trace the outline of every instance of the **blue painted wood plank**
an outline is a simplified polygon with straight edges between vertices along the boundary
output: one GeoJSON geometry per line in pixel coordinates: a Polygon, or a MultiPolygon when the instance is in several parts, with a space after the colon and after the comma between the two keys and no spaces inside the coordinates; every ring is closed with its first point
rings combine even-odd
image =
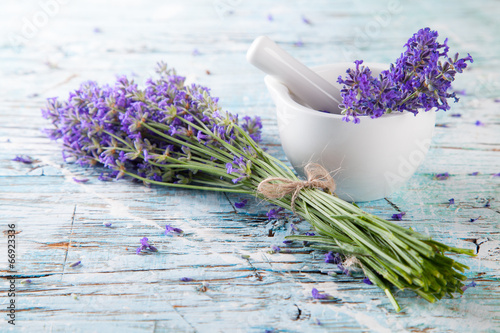
{"type": "MultiPolygon", "coordinates": [[[[0,76],[0,216],[4,232],[10,222],[16,224],[18,282],[16,331],[36,332],[266,332],[319,332],[403,331],[495,332],[500,326],[499,260],[500,256],[500,176],[500,124],[500,79],[498,2],[491,0],[467,1],[372,2],[367,0],[250,2],[217,0],[176,3],[153,0],[146,3],[127,1],[117,3],[93,1],[71,2],[49,1],[6,1],[0,4],[0,76]],[[439,114],[431,149],[421,167],[405,186],[385,200],[363,203],[361,208],[387,219],[397,212],[407,212],[401,223],[449,244],[479,250],[476,258],[457,258],[471,267],[465,274],[478,284],[460,297],[429,304],[407,291],[396,295],[406,310],[396,315],[380,289],[363,284],[360,277],[335,276],[336,266],[323,263],[323,253],[298,245],[286,247],[281,243],[293,224],[302,232],[310,230],[309,224],[290,215],[270,222],[265,215],[270,206],[251,198],[246,208],[236,210],[234,203],[242,199],[239,195],[148,187],[125,180],[100,183],[97,178],[102,170],[82,168],[62,162],[59,144],[46,139],[40,130],[49,124],[39,115],[46,97],[65,96],[85,79],[108,83],[120,74],[132,75],[140,85],[152,74],[155,63],[163,59],[191,81],[209,86],[225,108],[235,113],[261,116],[264,124],[264,141],[270,153],[285,161],[279,142],[274,108],[263,82],[263,74],[245,62],[245,53],[254,37],[265,34],[310,66],[361,59],[368,61],[388,63],[398,57],[407,38],[422,26],[430,26],[449,38],[451,50],[472,54],[476,62],[454,82],[454,89],[466,91],[450,112],[439,114]],[[139,256],[134,253],[141,237],[148,237],[159,249],[159,253],[139,256]],[[313,286],[340,299],[335,302],[320,302],[310,297],[313,286]],[[184,237],[170,237],[163,234],[166,223],[184,230],[184,237]],[[38,160],[30,166],[11,161],[17,154],[26,154],[38,160]],[[279,245],[289,253],[269,254],[272,245],[279,245]],[[434,173],[450,172],[448,180],[434,180],[434,173]],[[90,179],[87,183],[75,183],[73,177],[90,179]],[[479,119],[485,126],[475,126],[479,119]]],[[[4,309],[8,301],[7,237],[0,233],[0,306],[4,309]]],[[[0,331],[15,331],[2,317],[0,331]]]]}

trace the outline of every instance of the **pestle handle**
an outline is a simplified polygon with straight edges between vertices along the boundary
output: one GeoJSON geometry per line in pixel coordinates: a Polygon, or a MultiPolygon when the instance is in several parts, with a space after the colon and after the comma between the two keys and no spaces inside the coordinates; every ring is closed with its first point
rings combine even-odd
{"type": "Polygon", "coordinates": [[[273,41],[264,35],[256,38],[250,47],[247,53],[247,61],[264,72],[276,78],[287,86],[292,93],[301,99],[306,104],[313,109],[335,113],[341,113],[338,105],[340,102],[335,96],[340,96],[339,90],[334,86],[300,62],[280,47],[273,41]]]}

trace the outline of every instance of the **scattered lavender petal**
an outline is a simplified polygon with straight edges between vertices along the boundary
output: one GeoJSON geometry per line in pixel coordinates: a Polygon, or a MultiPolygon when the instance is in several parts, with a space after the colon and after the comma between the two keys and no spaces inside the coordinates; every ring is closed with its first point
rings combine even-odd
{"type": "Polygon", "coordinates": [[[368,285],[373,285],[373,284],[369,278],[367,277],[366,277],[361,281],[364,283],[368,285]]]}
{"type": "Polygon", "coordinates": [[[110,222],[103,222],[103,225],[106,227],[111,227],[112,225],[112,223],[110,222]]]}
{"type": "Polygon", "coordinates": [[[476,176],[480,173],[476,171],[477,172],[473,172],[468,175],[472,176],[476,176]]]}
{"type": "Polygon", "coordinates": [[[80,265],[81,263],[81,261],[76,261],[78,262],[71,263],[69,266],[73,268],[80,265]]]}
{"type": "Polygon", "coordinates": [[[451,175],[447,172],[443,173],[441,173],[434,175],[433,179],[438,180],[447,180],[450,176],[451,175]]]}
{"type": "Polygon", "coordinates": [[[188,277],[183,277],[179,279],[181,280],[179,281],[188,282],[193,281],[193,279],[188,277]]]}
{"type": "Polygon", "coordinates": [[[471,287],[475,287],[478,285],[474,282],[476,281],[472,281],[472,282],[468,284],[461,287],[462,291],[466,291],[466,290],[471,287]]]}
{"type": "Polygon", "coordinates": [[[302,18],[302,21],[304,24],[311,25],[312,23],[310,20],[303,15],[302,14],[301,20],[302,18]]]}
{"type": "Polygon", "coordinates": [[[72,180],[78,183],[85,183],[89,181],[90,180],[86,178],[80,179],[75,177],[71,178],[74,179],[72,180]]]}
{"type": "Polygon", "coordinates": [[[458,118],[463,116],[459,113],[454,113],[450,115],[452,116],[450,117],[457,117],[458,118]]]}
{"type": "Polygon", "coordinates": [[[267,16],[267,20],[270,22],[274,21],[274,18],[272,14],[268,14],[267,16]]]}
{"type": "Polygon", "coordinates": [[[199,50],[195,48],[194,50],[193,48],[192,54],[193,56],[197,56],[201,55],[201,54],[199,50]]]}
{"type": "Polygon", "coordinates": [[[455,203],[455,202],[454,198],[450,198],[452,199],[449,199],[449,205],[454,205],[455,203]]]}
{"type": "Polygon", "coordinates": [[[397,213],[392,215],[392,219],[396,220],[401,221],[404,215],[406,215],[406,213],[404,212],[399,212],[401,213],[397,213]]]}
{"type": "Polygon", "coordinates": [[[183,234],[183,230],[179,228],[173,227],[167,224],[165,228],[165,235],[167,235],[171,233],[174,234],[183,234]]]}
{"type": "Polygon", "coordinates": [[[479,120],[478,119],[475,123],[476,126],[484,126],[485,124],[479,120]]]}
{"type": "Polygon", "coordinates": [[[30,156],[26,155],[18,155],[11,161],[20,162],[26,164],[32,164],[34,161],[30,156]]]}
{"type": "Polygon", "coordinates": [[[244,199],[239,202],[235,202],[235,207],[240,209],[244,207],[245,207],[248,201],[248,199],[244,199]]]}
{"type": "Polygon", "coordinates": [[[292,44],[296,47],[303,47],[304,45],[304,43],[300,40],[297,41],[292,44]]]}
{"type": "Polygon", "coordinates": [[[331,299],[334,298],[330,295],[326,293],[321,293],[315,288],[313,288],[311,292],[314,299],[331,299]]]}

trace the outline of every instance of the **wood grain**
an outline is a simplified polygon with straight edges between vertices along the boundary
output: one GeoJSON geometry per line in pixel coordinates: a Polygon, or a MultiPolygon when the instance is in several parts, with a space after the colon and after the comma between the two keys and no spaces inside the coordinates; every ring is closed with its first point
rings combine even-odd
{"type": "Polygon", "coordinates": [[[8,1],[0,3],[0,98],[0,252],[0,301],[3,314],[8,303],[7,224],[16,223],[17,260],[16,326],[9,325],[2,315],[0,331],[53,332],[392,332],[500,332],[500,177],[493,176],[500,171],[500,99],[499,21],[500,5],[497,0],[461,1],[313,1],[233,1],[225,0],[180,2],[146,1],[8,1]],[[103,182],[96,180],[102,170],[83,168],[62,162],[59,143],[50,142],[40,131],[49,124],[39,114],[47,97],[64,96],[86,79],[108,84],[119,74],[132,75],[140,85],[153,73],[154,64],[162,59],[189,79],[210,87],[225,108],[239,114],[259,115],[264,123],[264,142],[271,154],[285,160],[278,138],[274,108],[263,82],[263,74],[245,62],[245,53],[253,38],[265,33],[309,66],[359,59],[389,63],[398,57],[407,38],[424,25],[438,30],[443,38],[448,37],[451,50],[472,54],[476,62],[454,84],[454,89],[467,92],[449,113],[440,113],[431,148],[423,165],[404,187],[386,199],[360,204],[365,210],[386,218],[397,212],[407,212],[400,223],[452,245],[477,249],[477,258],[456,258],[470,266],[467,276],[478,284],[460,297],[429,304],[408,291],[396,294],[405,310],[396,314],[380,289],[361,283],[361,278],[331,275],[337,268],[323,262],[323,254],[295,244],[287,253],[268,254],[271,245],[281,245],[293,222],[303,233],[311,227],[289,215],[277,221],[267,221],[268,205],[251,198],[246,208],[237,210],[233,204],[243,198],[238,195],[148,187],[126,180],[103,182]],[[160,252],[150,255],[135,255],[141,237],[148,237],[160,252]],[[337,297],[336,301],[320,302],[311,298],[312,287],[337,297]],[[162,235],[166,223],[185,230],[183,238],[162,235]],[[11,161],[17,155],[30,155],[36,162],[30,165],[11,161]],[[29,38],[23,38],[27,22],[37,25],[29,38]],[[452,174],[447,180],[434,180],[433,175],[444,172],[452,174]],[[85,183],[75,183],[73,177],[90,179],[85,183]],[[479,119],[485,126],[475,126],[479,119]],[[456,205],[447,204],[452,197],[456,205]]]}

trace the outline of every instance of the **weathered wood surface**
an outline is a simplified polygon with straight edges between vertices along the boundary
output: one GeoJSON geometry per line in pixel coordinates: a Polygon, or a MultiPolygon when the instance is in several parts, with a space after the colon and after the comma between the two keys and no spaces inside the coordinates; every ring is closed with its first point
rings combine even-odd
{"type": "MultiPolygon", "coordinates": [[[[500,97],[500,26],[498,1],[336,1],[259,1],[225,0],[180,2],[168,1],[6,1],[0,3],[0,212],[2,231],[11,223],[16,223],[17,259],[16,327],[8,324],[5,315],[8,297],[7,237],[2,233],[0,245],[1,295],[0,331],[53,332],[280,332],[500,332],[500,294],[499,177],[492,176],[500,171],[500,104],[494,101],[500,97]],[[285,158],[279,146],[273,105],[263,84],[263,74],[246,63],[245,53],[253,38],[265,33],[309,65],[358,60],[390,63],[402,52],[402,45],[413,32],[427,25],[450,38],[449,46],[465,55],[469,51],[475,59],[472,69],[459,77],[454,88],[467,92],[451,113],[462,113],[462,118],[451,117],[449,112],[439,114],[435,136],[425,162],[404,188],[386,199],[362,204],[365,210],[387,218],[398,211],[407,212],[402,223],[450,244],[479,250],[477,258],[458,258],[471,267],[466,276],[478,284],[460,297],[429,304],[408,291],[397,295],[405,310],[396,314],[381,291],[354,278],[326,274],[333,268],[322,261],[322,255],[298,246],[288,253],[268,254],[271,245],[279,245],[290,230],[290,221],[267,222],[267,205],[252,199],[246,209],[235,210],[236,195],[147,187],[124,180],[109,183],[96,180],[100,171],[62,163],[59,144],[51,142],[39,131],[48,124],[39,114],[46,97],[63,96],[87,79],[110,83],[117,74],[133,75],[140,84],[150,75],[155,64],[162,59],[192,80],[211,87],[214,96],[219,96],[224,107],[236,113],[262,116],[264,123],[264,140],[273,155],[285,158]],[[147,237],[160,249],[158,254],[139,256],[134,253],[141,237],[147,237]],[[317,302],[310,297],[313,286],[340,299],[336,302],[317,302]],[[166,237],[161,232],[167,223],[185,230],[185,237],[166,237]],[[27,154],[38,161],[29,166],[11,160],[18,154],[27,154]],[[448,180],[434,180],[434,173],[450,172],[448,180]],[[73,177],[90,178],[84,185],[73,181],[73,177]],[[81,260],[82,266],[71,268],[70,263],[81,260]],[[193,278],[192,282],[180,282],[181,277],[193,278]],[[446,204],[454,197],[456,205],[446,204]],[[485,126],[475,126],[479,119],[485,126]],[[109,229],[103,222],[113,223],[109,229]]],[[[296,225],[303,231],[310,230],[305,221],[296,225]]]]}

